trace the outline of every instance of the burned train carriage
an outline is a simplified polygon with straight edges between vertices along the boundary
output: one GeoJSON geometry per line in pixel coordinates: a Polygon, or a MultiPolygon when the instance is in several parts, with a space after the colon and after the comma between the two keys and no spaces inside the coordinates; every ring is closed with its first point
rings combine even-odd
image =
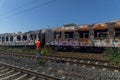
{"type": "Polygon", "coordinates": [[[66,51],[70,50],[74,51],[73,50],[77,51],[78,50],[83,51],[81,50],[90,51],[101,51],[106,47],[120,47],[120,21],[114,21],[112,22],[108,22],[99,24],[83,25],[79,26],[79,25],[72,24],[68,25],[64,25],[64,26],[59,28],[45,29],[35,31],[31,31],[23,33],[10,33],[0,34],[0,45],[4,45],[19,46],[33,46],[35,45],[35,41],[39,38],[41,40],[42,46],[47,45],[45,46],[49,46],[56,50],[66,50],[66,51]]]}
{"type": "Polygon", "coordinates": [[[84,25],[81,26],[71,25],[64,26],[60,28],[56,28],[48,30],[46,33],[46,45],[48,45],[52,47],[53,49],[60,50],[76,50],[74,51],[79,50],[90,50],[88,51],[102,50],[106,47],[120,47],[120,21],[115,21],[113,22],[109,22],[101,24],[84,25]]]}

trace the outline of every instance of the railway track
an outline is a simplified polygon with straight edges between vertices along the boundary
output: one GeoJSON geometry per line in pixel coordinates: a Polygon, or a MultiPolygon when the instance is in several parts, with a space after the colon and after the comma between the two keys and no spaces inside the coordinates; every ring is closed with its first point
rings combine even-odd
{"type": "Polygon", "coordinates": [[[120,72],[119,73],[120,69],[120,68],[115,66],[111,66],[109,65],[109,61],[105,61],[105,62],[103,61],[99,62],[99,60],[84,59],[72,58],[59,57],[53,56],[44,56],[40,57],[44,59],[45,61],[46,59],[46,63],[42,65],[38,65],[35,60],[35,56],[33,55],[20,54],[12,53],[1,53],[0,56],[0,61],[8,63],[11,65],[19,66],[20,67],[24,67],[26,69],[34,71],[40,73],[45,74],[50,76],[54,76],[59,78],[63,80],[70,80],[68,79],[73,80],[100,80],[100,79],[105,80],[107,79],[114,80],[118,79],[119,80],[120,72]],[[96,79],[97,76],[99,79],[96,79]]]}
{"type": "MultiPolygon", "coordinates": [[[[91,59],[77,58],[66,57],[52,56],[41,56],[41,58],[47,61],[51,61],[59,63],[63,63],[68,64],[66,65],[72,64],[76,66],[80,66],[87,67],[97,68],[105,70],[108,69],[108,70],[117,71],[117,72],[120,71],[120,67],[115,65],[111,65],[110,63],[111,62],[107,60],[103,60],[91,59]]],[[[4,53],[4,54],[20,57],[24,57],[30,59],[35,59],[35,55],[20,54],[12,53],[4,53]]]]}
{"type": "Polygon", "coordinates": [[[21,68],[17,66],[11,65],[7,63],[4,63],[0,62],[0,80],[62,80],[59,78],[55,77],[43,74],[41,74],[37,72],[33,71],[23,68],[21,68]]]}
{"type": "Polygon", "coordinates": [[[68,58],[64,57],[63,58],[61,57],[62,58],[53,56],[52,57],[48,56],[50,57],[46,56],[42,56],[43,60],[44,59],[50,60],[49,59],[53,61],[56,61],[60,63],[65,63],[69,64],[67,65],[72,64],[76,66],[90,67],[94,68],[106,70],[111,70],[112,71],[119,72],[120,71],[120,67],[115,65],[111,65],[110,62],[110,61],[99,60],[91,59],[86,59],[76,58],[72,58],[68,57],[70,58],[66,57],[68,58]]]}

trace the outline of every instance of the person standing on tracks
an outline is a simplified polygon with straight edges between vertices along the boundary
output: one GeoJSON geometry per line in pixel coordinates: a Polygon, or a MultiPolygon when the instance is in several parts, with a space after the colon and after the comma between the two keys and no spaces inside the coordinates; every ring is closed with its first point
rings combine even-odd
{"type": "Polygon", "coordinates": [[[38,62],[41,62],[40,55],[41,57],[41,43],[39,39],[35,42],[36,48],[36,58],[38,62]]]}

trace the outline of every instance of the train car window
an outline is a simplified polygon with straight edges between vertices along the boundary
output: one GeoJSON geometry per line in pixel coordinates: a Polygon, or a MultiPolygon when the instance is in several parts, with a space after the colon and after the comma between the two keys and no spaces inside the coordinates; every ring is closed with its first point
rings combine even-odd
{"type": "Polygon", "coordinates": [[[13,41],[13,36],[11,36],[10,39],[10,41],[13,41]]]}
{"type": "Polygon", "coordinates": [[[84,38],[89,38],[89,33],[85,33],[84,36],[84,38]]]}
{"type": "Polygon", "coordinates": [[[19,34],[17,37],[18,42],[19,41],[21,40],[21,36],[19,34]]]}
{"type": "Polygon", "coordinates": [[[74,32],[65,32],[65,38],[73,38],[74,32]]]}
{"type": "Polygon", "coordinates": [[[79,33],[79,37],[82,38],[83,38],[83,33],[79,33]]]}
{"type": "Polygon", "coordinates": [[[120,29],[116,28],[115,31],[115,37],[120,37],[120,29]]]}
{"type": "Polygon", "coordinates": [[[78,33],[80,38],[89,38],[89,31],[79,31],[78,33]]]}
{"type": "Polygon", "coordinates": [[[115,37],[120,37],[120,33],[115,33],[115,37]]]}
{"type": "Polygon", "coordinates": [[[5,38],[3,37],[2,37],[2,41],[3,43],[5,38]]]}
{"type": "Polygon", "coordinates": [[[23,38],[23,40],[27,40],[27,35],[24,35],[23,38]]]}
{"type": "Polygon", "coordinates": [[[8,36],[6,36],[6,41],[8,41],[8,36]]]}
{"type": "Polygon", "coordinates": [[[106,38],[107,37],[107,33],[105,32],[101,32],[100,34],[99,32],[99,37],[102,38],[106,38]]]}
{"type": "Polygon", "coordinates": [[[108,36],[107,31],[109,30],[95,30],[94,33],[94,38],[107,38],[108,36]]]}
{"type": "Polygon", "coordinates": [[[36,39],[36,35],[35,34],[31,34],[30,37],[31,40],[35,40],[36,39]]]}
{"type": "Polygon", "coordinates": [[[32,41],[33,39],[33,35],[31,33],[30,38],[32,41]]]}

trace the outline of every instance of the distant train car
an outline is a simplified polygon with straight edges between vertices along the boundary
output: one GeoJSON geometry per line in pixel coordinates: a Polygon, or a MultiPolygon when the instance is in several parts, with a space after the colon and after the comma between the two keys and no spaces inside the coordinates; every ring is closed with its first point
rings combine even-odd
{"type": "Polygon", "coordinates": [[[41,32],[39,31],[29,31],[31,32],[20,33],[22,32],[16,33],[8,33],[0,34],[0,45],[5,45],[18,46],[28,46],[28,45],[30,46],[34,45],[36,39],[40,37],[41,32]]]}

